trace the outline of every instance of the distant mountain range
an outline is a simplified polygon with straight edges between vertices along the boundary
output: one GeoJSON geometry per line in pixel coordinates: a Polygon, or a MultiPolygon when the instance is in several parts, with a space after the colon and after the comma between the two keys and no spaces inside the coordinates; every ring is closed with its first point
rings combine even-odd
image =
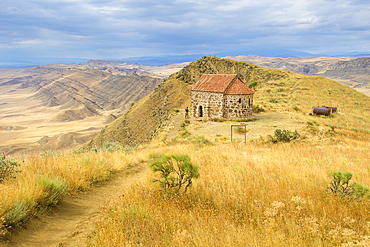
{"type": "MultiPolygon", "coordinates": [[[[149,56],[147,56],[116,59],[108,58],[100,60],[102,61],[107,61],[123,63],[121,61],[129,62],[143,65],[158,66],[168,65],[176,63],[188,63],[200,59],[201,57],[208,56],[224,57],[229,56],[237,57],[241,54],[252,54],[267,57],[277,57],[288,58],[299,57],[304,58],[311,57],[309,58],[320,57],[350,57],[355,58],[370,57],[370,52],[352,52],[339,55],[315,54],[304,52],[288,50],[281,51],[281,53],[267,49],[248,52],[232,52],[234,53],[221,52],[213,54],[202,54],[180,55],[149,56]]],[[[34,67],[39,65],[71,63],[81,64],[87,62],[89,59],[77,58],[50,58],[38,57],[34,59],[26,59],[19,53],[18,56],[10,57],[4,57],[0,58],[0,68],[13,68],[17,69],[34,67]]]]}
{"type": "Polygon", "coordinates": [[[303,74],[308,75],[317,75],[332,79],[356,89],[357,90],[370,96],[370,57],[360,57],[363,55],[358,55],[350,57],[317,57],[307,58],[297,57],[290,55],[286,55],[279,57],[264,57],[252,55],[246,56],[238,56],[234,57],[230,56],[224,58],[226,58],[238,61],[243,61],[250,62],[263,67],[281,69],[303,74]]]}

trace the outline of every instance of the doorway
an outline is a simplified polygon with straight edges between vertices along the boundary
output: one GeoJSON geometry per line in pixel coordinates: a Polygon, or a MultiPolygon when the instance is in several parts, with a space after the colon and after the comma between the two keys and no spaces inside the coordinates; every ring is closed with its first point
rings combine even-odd
{"type": "Polygon", "coordinates": [[[201,105],[199,108],[199,117],[203,117],[203,108],[201,105]]]}

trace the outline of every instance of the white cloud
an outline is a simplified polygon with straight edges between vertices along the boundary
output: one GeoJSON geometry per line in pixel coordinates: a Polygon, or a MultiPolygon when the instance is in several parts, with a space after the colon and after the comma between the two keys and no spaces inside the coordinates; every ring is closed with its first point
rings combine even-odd
{"type": "Polygon", "coordinates": [[[257,51],[273,49],[277,52],[285,50],[292,50],[339,53],[351,50],[369,51],[370,24],[368,20],[370,15],[370,3],[366,0],[279,0],[227,0],[208,0],[204,1],[190,0],[166,0],[153,2],[148,0],[109,0],[14,0],[3,2],[0,11],[0,47],[27,47],[31,50],[40,46],[48,46],[49,57],[60,53],[60,49],[72,56],[95,56],[111,58],[119,58],[133,56],[168,54],[210,53],[217,51],[243,54],[257,51]]]}

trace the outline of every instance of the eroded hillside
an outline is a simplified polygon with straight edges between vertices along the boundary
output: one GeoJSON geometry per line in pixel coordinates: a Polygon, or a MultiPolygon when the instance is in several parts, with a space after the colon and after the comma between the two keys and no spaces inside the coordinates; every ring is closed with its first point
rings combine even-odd
{"type": "Polygon", "coordinates": [[[2,141],[0,148],[0,152],[12,153],[23,150],[28,151],[32,150],[70,148],[78,147],[94,136],[99,130],[129,109],[132,103],[151,93],[163,80],[162,78],[147,76],[141,76],[135,73],[127,75],[117,75],[99,70],[78,67],[74,64],[50,65],[18,70],[3,70],[0,79],[0,103],[1,107],[0,118],[0,134],[2,141]]]}

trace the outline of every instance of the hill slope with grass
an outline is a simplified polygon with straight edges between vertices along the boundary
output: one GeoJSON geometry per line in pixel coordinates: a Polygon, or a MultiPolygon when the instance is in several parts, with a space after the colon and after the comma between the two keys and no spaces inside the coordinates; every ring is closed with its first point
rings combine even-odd
{"type": "Polygon", "coordinates": [[[308,76],[281,70],[263,68],[250,63],[212,57],[204,57],[185,67],[177,73],[173,74],[152,93],[134,104],[128,112],[107,126],[83,148],[87,149],[101,146],[106,142],[116,141],[126,145],[134,145],[149,142],[162,128],[168,124],[174,109],[190,106],[190,91],[193,84],[199,79],[202,74],[229,74],[233,73],[238,74],[245,83],[256,91],[254,98],[254,105],[259,105],[265,108],[290,114],[295,117],[305,121],[329,125],[342,128],[370,131],[370,98],[348,87],[331,80],[317,76],[308,76]],[[321,106],[326,105],[338,107],[339,113],[330,118],[323,118],[309,115],[313,106],[321,106]]]}

